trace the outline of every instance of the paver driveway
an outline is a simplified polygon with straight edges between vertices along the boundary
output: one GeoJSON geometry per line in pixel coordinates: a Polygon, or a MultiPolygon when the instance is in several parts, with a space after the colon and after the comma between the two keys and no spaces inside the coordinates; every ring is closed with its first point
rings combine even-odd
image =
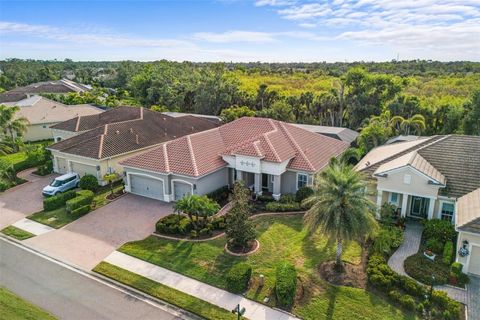
{"type": "Polygon", "coordinates": [[[162,217],[172,213],[172,205],[164,202],[130,194],[127,194],[121,198],[84,216],[61,229],[31,238],[23,242],[28,245],[40,250],[54,257],[78,266],[89,271],[117,248],[126,242],[143,239],[154,231],[156,221],[162,217]]]}
{"type": "Polygon", "coordinates": [[[43,208],[43,197],[41,193],[44,186],[50,183],[57,175],[52,175],[41,177],[31,174],[36,169],[30,169],[19,173],[19,177],[20,177],[29,181],[12,189],[8,190],[0,195],[0,229],[12,224],[35,212],[41,211],[43,208]]]}

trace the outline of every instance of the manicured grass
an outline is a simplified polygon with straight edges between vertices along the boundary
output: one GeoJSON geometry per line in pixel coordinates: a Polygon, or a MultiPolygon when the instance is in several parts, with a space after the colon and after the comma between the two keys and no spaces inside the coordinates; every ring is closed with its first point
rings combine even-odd
{"type": "Polygon", "coordinates": [[[9,236],[14,238],[18,240],[24,240],[35,236],[35,235],[31,233],[18,228],[14,226],[8,226],[0,231],[2,232],[2,233],[9,236]]]}
{"type": "Polygon", "coordinates": [[[124,269],[118,267],[105,262],[102,262],[94,268],[93,271],[130,286],[150,295],[198,315],[207,319],[226,319],[236,319],[236,316],[230,312],[217,306],[184,293],[141,276],[124,269]]]}
{"type": "Polygon", "coordinates": [[[26,301],[4,288],[0,287],[0,319],[19,320],[52,320],[57,319],[45,311],[30,303],[26,301]]]}
{"type": "MultiPolygon", "coordinates": [[[[76,216],[73,216],[67,213],[64,206],[60,208],[50,211],[41,211],[33,214],[28,217],[30,219],[57,229],[62,227],[74,221],[80,217],[76,216]]],[[[96,205],[91,209],[93,210],[97,209],[109,203],[111,200],[106,199],[107,195],[111,193],[109,189],[102,188],[95,196],[93,202],[96,205]]],[[[113,191],[117,191],[123,188],[123,186],[117,186],[113,191]]]]}
{"type": "Polygon", "coordinates": [[[26,160],[27,158],[27,156],[25,152],[18,152],[16,153],[10,154],[2,156],[0,156],[0,159],[5,160],[9,162],[13,165],[14,165],[26,160]]]}
{"type": "MultiPolygon", "coordinates": [[[[289,261],[296,266],[299,282],[304,291],[303,298],[296,302],[292,310],[299,315],[305,316],[311,313],[321,318],[328,314],[330,309],[340,317],[350,318],[351,312],[349,305],[353,301],[353,305],[358,307],[358,311],[366,319],[402,319],[403,315],[401,311],[388,305],[384,300],[364,290],[343,288],[338,289],[335,305],[330,306],[328,293],[333,288],[321,280],[317,270],[318,265],[325,261],[334,259],[335,253],[335,245],[327,242],[326,238],[319,234],[309,236],[303,227],[302,216],[276,217],[263,217],[255,220],[257,228],[260,247],[259,251],[247,257],[234,257],[224,253],[225,238],[199,243],[180,241],[171,241],[152,236],[140,241],[128,243],[121,247],[119,251],[186,275],[212,285],[222,288],[226,288],[225,275],[232,266],[242,261],[249,263],[253,268],[253,283],[246,294],[248,298],[262,302],[266,296],[270,297],[269,305],[275,306],[276,302],[274,293],[275,277],[275,269],[278,263],[283,260],[289,261]],[[265,275],[265,283],[263,287],[258,287],[258,279],[260,274],[265,275]],[[377,307],[383,312],[375,316],[377,307]]],[[[348,262],[356,264],[360,263],[361,255],[361,247],[356,243],[346,244],[343,259],[348,262]]]]}

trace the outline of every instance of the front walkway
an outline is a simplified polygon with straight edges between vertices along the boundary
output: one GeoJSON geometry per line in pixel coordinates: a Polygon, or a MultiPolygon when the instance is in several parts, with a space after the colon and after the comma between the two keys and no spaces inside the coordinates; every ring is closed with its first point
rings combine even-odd
{"type": "Polygon", "coordinates": [[[422,225],[417,222],[411,221],[407,221],[405,230],[404,235],[404,240],[402,244],[393,254],[388,261],[388,264],[392,270],[401,275],[408,276],[404,269],[404,262],[406,258],[415,254],[418,252],[420,245],[423,228],[422,225]]]}
{"type": "Polygon", "coordinates": [[[169,270],[119,252],[114,250],[104,261],[122,268],[183,292],[200,299],[221,307],[227,310],[231,310],[235,308],[237,304],[246,309],[245,317],[252,320],[268,320],[272,319],[279,320],[297,320],[297,318],[254,301],[244,298],[243,296],[234,294],[182,275],[169,270]]]}
{"type": "Polygon", "coordinates": [[[34,221],[26,218],[24,218],[14,223],[13,226],[23,230],[31,233],[37,236],[38,235],[44,234],[48,232],[57,230],[51,227],[34,221]]]}
{"type": "Polygon", "coordinates": [[[470,283],[467,286],[467,305],[468,311],[467,315],[469,320],[480,320],[480,277],[471,275],[469,275],[470,279],[470,283]]]}

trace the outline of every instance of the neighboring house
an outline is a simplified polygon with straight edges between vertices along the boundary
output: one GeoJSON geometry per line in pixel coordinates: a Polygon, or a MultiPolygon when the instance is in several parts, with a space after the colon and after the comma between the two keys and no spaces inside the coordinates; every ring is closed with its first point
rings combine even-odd
{"type": "Polygon", "coordinates": [[[143,108],[129,107],[118,107],[97,115],[75,118],[55,126],[63,128],[64,130],[71,129],[73,133],[78,133],[70,138],[60,141],[48,147],[53,156],[54,171],[58,173],[75,172],[82,176],[88,173],[96,176],[100,184],[104,185],[103,175],[115,172],[121,175],[124,169],[117,163],[131,156],[161,143],[193,133],[214,128],[216,124],[211,121],[195,117],[189,116],[175,118],[143,108]]]}
{"type": "Polygon", "coordinates": [[[0,103],[9,102],[16,102],[30,97],[36,95],[43,93],[54,93],[63,94],[71,92],[84,92],[93,89],[89,86],[77,83],[73,81],[66,79],[60,79],[62,80],[40,82],[31,84],[23,87],[19,87],[0,94],[0,103]]]}
{"type": "Polygon", "coordinates": [[[355,131],[348,128],[341,127],[323,126],[319,125],[297,124],[292,124],[298,127],[312,132],[324,135],[346,142],[353,146],[356,142],[357,136],[358,138],[359,133],[355,131]]]}
{"type": "Polygon", "coordinates": [[[315,174],[327,166],[332,157],[338,157],[349,147],[348,143],[299,128],[294,125],[271,119],[244,117],[214,129],[190,135],[167,142],[153,149],[120,162],[126,172],[126,190],[129,192],[169,202],[180,199],[186,194],[206,194],[226,185],[232,185],[235,180],[243,180],[256,194],[271,193],[277,201],[282,194],[295,193],[300,187],[312,185],[315,174]]]}
{"type": "Polygon", "coordinates": [[[402,217],[423,218],[428,219],[437,218],[455,222],[456,203],[459,198],[480,187],[480,136],[452,135],[444,136],[422,137],[412,141],[400,142],[378,147],[369,152],[356,166],[357,170],[366,174],[375,181],[376,201],[379,208],[386,202],[393,204],[399,211],[402,217]]]}
{"type": "Polygon", "coordinates": [[[163,112],[161,113],[172,117],[180,117],[189,115],[192,116],[209,119],[213,121],[215,121],[219,123],[223,121],[222,120],[220,117],[212,115],[208,115],[191,113],[185,113],[168,111],[167,112],[163,112]]]}
{"type": "Polygon", "coordinates": [[[456,224],[456,229],[459,233],[457,244],[457,256],[456,261],[462,263],[464,266],[463,271],[471,273],[480,276],[480,187],[458,199],[457,205],[456,224]],[[468,249],[468,254],[464,255],[460,253],[461,249],[468,249]]]}
{"type": "Polygon", "coordinates": [[[27,119],[29,123],[26,131],[23,135],[23,141],[36,141],[48,139],[52,139],[53,137],[51,126],[64,121],[80,116],[85,116],[98,114],[103,112],[103,110],[91,105],[86,104],[78,105],[67,105],[36,95],[16,102],[9,102],[1,103],[7,106],[17,106],[21,109],[16,113],[16,117],[23,117],[27,119]]]}
{"type": "Polygon", "coordinates": [[[385,144],[392,144],[401,142],[414,141],[419,139],[426,138],[424,137],[413,135],[400,135],[395,137],[394,137],[386,141],[385,144]]]}

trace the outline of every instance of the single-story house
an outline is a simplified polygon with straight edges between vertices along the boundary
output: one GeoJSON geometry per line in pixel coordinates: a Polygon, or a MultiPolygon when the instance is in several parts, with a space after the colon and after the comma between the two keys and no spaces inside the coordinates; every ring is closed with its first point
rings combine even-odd
{"type": "Polygon", "coordinates": [[[458,232],[459,232],[457,244],[457,254],[456,261],[462,263],[464,266],[463,271],[480,276],[480,187],[458,199],[457,204],[457,209],[455,225],[458,232]]]}
{"type": "Polygon", "coordinates": [[[16,102],[30,97],[36,95],[43,93],[47,93],[64,94],[72,92],[83,92],[91,90],[91,86],[82,84],[66,79],[59,80],[55,80],[35,83],[25,86],[16,88],[0,94],[0,103],[9,102],[16,102]]]}
{"type": "Polygon", "coordinates": [[[124,172],[119,162],[139,152],[170,140],[174,139],[193,133],[214,128],[218,125],[214,122],[196,117],[189,116],[174,118],[144,108],[128,107],[118,107],[100,114],[75,118],[59,125],[59,127],[66,128],[74,125],[76,131],[85,131],[67,139],[59,141],[48,148],[52,153],[55,173],[75,172],[82,176],[88,173],[96,176],[100,184],[105,185],[104,174],[116,172],[120,175],[124,172]],[[109,123],[105,123],[108,119],[109,123]]]}
{"type": "Polygon", "coordinates": [[[271,193],[277,201],[282,194],[295,193],[300,187],[312,185],[315,174],[327,166],[331,157],[338,157],[349,147],[349,143],[303,129],[291,124],[266,118],[244,117],[216,128],[169,141],[144,153],[128,158],[120,163],[125,169],[126,191],[168,202],[178,200],[186,194],[205,194],[227,185],[232,185],[235,180],[243,180],[256,194],[271,193]]]}
{"type": "Polygon", "coordinates": [[[298,124],[292,124],[298,127],[312,132],[324,135],[343,141],[347,142],[353,146],[356,144],[356,140],[359,134],[359,133],[351,129],[343,127],[325,126],[320,125],[298,124]]]}
{"type": "Polygon", "coordinates": [[[16,113],[16,117],[23,117],[27,119],[29,123],[26,131],[23,135],[23,141],[36,141],[50,139],[54,138],[51,126],[76,117],[93,115],[102,113],[103,110],[92,105],[87,104],[77,105],[67,105],[36,95],[35,95],[16,102],[5,102],[4,105],[9,106],[18,106],[20,110],[16,113]]]}
{"type": "Polygon", "coordinates": [[[386,202],[393,204],[403,217],[409,217],[421,219],[430,219],[435,218],[447,220],[453,223],[457,217],[456,204],[458,199],[480,187],[480,137],[463,135],[440,135],[429,137],[423,137],[411,141],[399,142],[378,147],[369,152],[356,166],[357,170],[366,174],[372,179],[376,195],[376,202],[379,209],[386,202]]]}

